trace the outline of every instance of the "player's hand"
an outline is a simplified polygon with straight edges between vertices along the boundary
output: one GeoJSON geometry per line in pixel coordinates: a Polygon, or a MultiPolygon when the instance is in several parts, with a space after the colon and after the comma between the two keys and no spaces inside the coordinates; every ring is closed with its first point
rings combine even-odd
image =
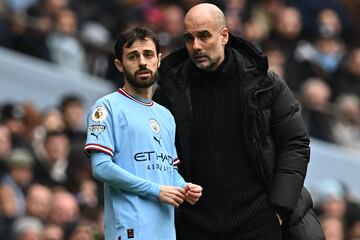
{"type": "Polygon", "coordinates": [[[194,205],[199,199],[202,195],[202,187],[199,185],[191,183],[187,183],[184,188],[186,192],[185,198],[185,202],[186,201],[192,205],[194,205]]]}
{"type": "Polygon", "coordinates": [[[182,188],[174,186],[160,186],[160,189],[159,200],[168,204],[172,205],[176,207],[179,207],[180,204],[182,204],[185,198],[186,191],[182,188]]]}

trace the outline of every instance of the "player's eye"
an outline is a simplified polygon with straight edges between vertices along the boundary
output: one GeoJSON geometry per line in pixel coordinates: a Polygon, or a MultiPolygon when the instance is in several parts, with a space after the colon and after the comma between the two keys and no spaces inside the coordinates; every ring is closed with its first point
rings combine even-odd
{"type": "Polygon", "coordinates": [[[127,60],[134,61],[138,59],[140,55],[137,53],[131,53],[129,54],[128,54],[127,58],[129,59],[127,60]]]}
{"type": "Polygon", "coordinates": [[[155,56],[155,53],[152,51],[145,51],[143,55],[144,55],[145,58],[149,59],[155,56]]]}

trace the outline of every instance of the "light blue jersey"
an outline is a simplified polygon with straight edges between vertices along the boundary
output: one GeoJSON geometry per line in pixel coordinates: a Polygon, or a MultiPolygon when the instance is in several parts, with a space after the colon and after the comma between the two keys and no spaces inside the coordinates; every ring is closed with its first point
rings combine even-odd
{"type": "Polygon", "coordinates": [[[105,236],[106,240],[132,239],[137,240],[175,240],[174,213],[174,207],[158,200],[161,185],[172,185],[183,187],[185,183],[182,177],[178,174],[176,166],[179,162],[175,147],[175,125],[174,118],[168,110],[160,105],[150,100],[138,99],[131,96],[121,89],[117,91],[99,99],[91,109],[88,115],[88,132],[85,152],[91,155],[93,175],[104,182],[105,228],[105,236]]]}

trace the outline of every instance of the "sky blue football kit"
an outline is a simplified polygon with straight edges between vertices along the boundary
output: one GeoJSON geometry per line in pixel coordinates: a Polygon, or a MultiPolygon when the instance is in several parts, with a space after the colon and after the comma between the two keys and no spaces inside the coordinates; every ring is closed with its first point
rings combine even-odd
{"type": "Polygon", "coordinates": [[[159,201],[160,185],[170,185],[183,187],[185,182],[178,172],[176,165],[180,162],[177,156],[175,145],[175,121],[170,112],[165,108],[151,100],[137,98],[130,95],[121,88],[117,91],[105,96],[96,101],[88,115],[88,131],[85,152],[91,156],[91,163],[94,176],[104,182],[104,208],[105,236],[106,240],[122,240],[126,239],[143,240],[175,240],[174,213],[174,206],[159,201]]]}

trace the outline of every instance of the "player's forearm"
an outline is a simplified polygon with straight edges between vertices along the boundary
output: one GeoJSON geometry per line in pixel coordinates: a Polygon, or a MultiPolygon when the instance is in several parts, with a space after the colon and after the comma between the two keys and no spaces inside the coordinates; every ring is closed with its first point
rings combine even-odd
{"type": "Polygon", "coordinates": [[[134,175],[123,169],[114,163],[113,162],[110,156],[104,153],[92,151],[91,154],[92,171],[95,178],[111,185],[122,190],[138,195],[145,196],[149,196],[158,197],[160,190],[160,186],[155,183],[141,178],[134,175]]]}
{"type": "Polygon", "coordinates": [[[182,188],[184,187],[186,183],[182,176],[181,176],[176,168],[175,167],[173,171],[174,171],[173,179],[174,181],[174,186],[177,186],[182,188]]]}

